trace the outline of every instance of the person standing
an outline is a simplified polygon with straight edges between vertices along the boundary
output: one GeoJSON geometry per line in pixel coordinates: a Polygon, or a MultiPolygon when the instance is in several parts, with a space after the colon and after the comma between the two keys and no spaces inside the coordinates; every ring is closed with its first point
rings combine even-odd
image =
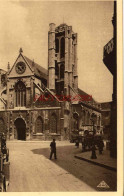
{"type": "Polygon", "coordinates": [[[82,152],[85,152],[86,148],[85,150],[86,144],[86,143],[85,139],[86,141],[85,137],[82,137],[82,152]]]}
{"type": "Polygon", "coordinates": [[[50,144],[51,150],[50,157],[50,161],[52,158],[53,153],[54,154],[54,158],[57,159],[56,154],[56,143],[54,138],[53,140],[50,144]]]}
{"type": "Polygon", "coordinates": [[[103,149],[104,145],[103,140],[101,138],[98,144],[99,154],[102,154],[103,149]]]}
{"type": "Polygon", "coordinates": [[[78,149],[79,147],[79,140],[77,138],[76,141],[75,145],[78,149]]]}

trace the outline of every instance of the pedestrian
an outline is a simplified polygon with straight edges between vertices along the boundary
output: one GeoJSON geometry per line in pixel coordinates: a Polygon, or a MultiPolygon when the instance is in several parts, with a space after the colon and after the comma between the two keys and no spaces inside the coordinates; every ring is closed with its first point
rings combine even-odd
{"type": "Polygon", "coordinates": [[[85,150],[85,138],[83,136],[82,141],[82,152],[86,151],[85,150]]]}
{"type": "Polygon", "coordinates": [[[53,153],[54,154],[54,158],[57,159],[56,154],[56,143],[54,138],[53,140],[50,144],[51,150],[50,157],[50,161],[52,158],[53,153]]]}
{"type": "Polygon", "coordinates": [[[94,139],[92,142],[92,146],[91,151],[92,149],[91,159],[97,159],[96,152],[95,151],[96,149],[94,139]]]}
{"type": "Polygon", "coordinates": [[[102,154],[103,149],[104,145],[103,140],[101,138],[98,144],[99,152],[99,154],[102,154]]]}
{"type": "Polygon", "coordinates": [[[80,140],[76,139],[76,144],[74,145],[78,147],[76,148],[79,148],[79,141],[80,140]]]}

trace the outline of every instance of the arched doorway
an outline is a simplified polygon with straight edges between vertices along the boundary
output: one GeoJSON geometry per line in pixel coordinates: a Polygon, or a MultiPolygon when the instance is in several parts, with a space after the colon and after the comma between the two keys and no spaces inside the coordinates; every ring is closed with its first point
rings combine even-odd
{"type": "Polygon", "coordinates": [[[22,140],[26,140],[26,125],[23,119],[21,118],[17,118],[14,123],[15,127],[15,139],[22,140]]]}

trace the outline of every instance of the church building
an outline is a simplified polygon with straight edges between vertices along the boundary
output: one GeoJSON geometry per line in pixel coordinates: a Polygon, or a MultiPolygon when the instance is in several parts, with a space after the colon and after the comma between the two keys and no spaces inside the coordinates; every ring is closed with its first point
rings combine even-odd
{"type": "Polygon", "coordinates": [[[82,90],[78,88],[78,75],[77,68],[78,70],[77,59],[77,33],[73,33],[72,27],[66,24],[62,24],[56,27],[54,23],[49,24],[48,41],[48,69],[44,69],[44,65],[39,65],[34,61],[25,56],[22,49],[19,50],[19,54],[11,68],[9,64],[7,72],[1,69],[0,72],[0,133],[4,132],[6,135],[8,140],[50,140],[54,138],[58,140],[69,140],[73,131],[78,130],[92,130],[93,128],[91,119],[93,113],[95,116],[95,121],[94,125],[97,132],[102,133],[101,118],[101,104],[95,101],[92,96],[89,95],[82,90]]]}

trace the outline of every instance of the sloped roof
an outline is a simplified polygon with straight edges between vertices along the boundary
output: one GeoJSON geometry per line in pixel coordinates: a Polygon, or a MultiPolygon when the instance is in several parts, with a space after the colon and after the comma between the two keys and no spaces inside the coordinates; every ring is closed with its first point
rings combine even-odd
{"type": "Polygon", "coordinates": [[[83,89],[78,88],[78,94],[81,95],[89,95],[87,93],[82,90],[83,89]]]}
{"type": "Polygon", "coordinates": [[[110,110],[111,108],[111,102],[104,102],[102,103],[101,104],[101,109],[104,110],[110,110]]]}
{"type": "MultiPolygon", "coordinates": [[[[86,95],[93,96],[83,91],[82,89],[78,88],[78,94],[81,95],[86,95]]],[[[92,101],[89,102],[91,102],[95,101],[93,102],[98,103],[97,100],[96,102],[92,96],[92,101]]]]}
{"type": "Polygon", "coordinates": [[[48,76],[47,78],[48,73],[47,69],[46,69],[34,62],[30,59],[28,57],[24,56],[24,57],[30,66],[34,71],[34,74],[39,77],[41,78],[45,78],[47,81],[48,76]]]}

